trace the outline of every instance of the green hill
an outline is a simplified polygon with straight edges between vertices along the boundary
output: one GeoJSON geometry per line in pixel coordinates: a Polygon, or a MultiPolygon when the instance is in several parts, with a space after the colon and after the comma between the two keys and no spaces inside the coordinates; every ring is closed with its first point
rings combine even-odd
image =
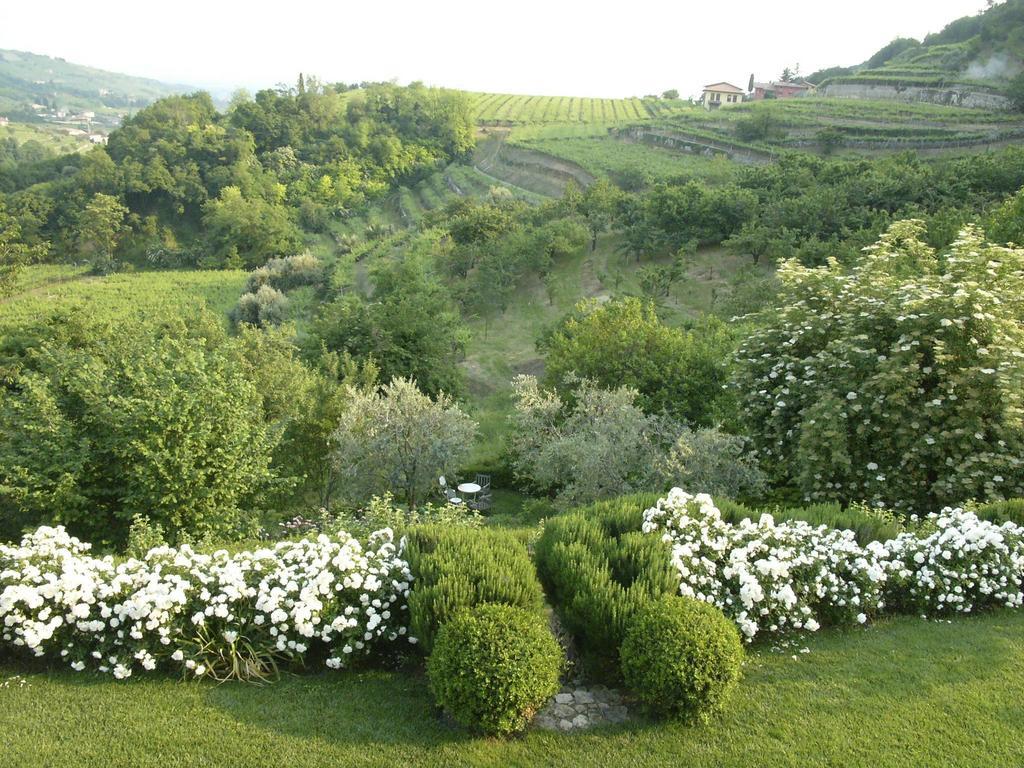
{"type": "Polygon", "coordinates": [[[909,38],[899,38],[889,43],[860,65],[849,67],[835,67],[812,74],[809,79],[822,85],[827,96],[885,97],[887,89],[892,89],[892,98],[938,101],[969,106],[997,106],[1011,81],[1024,71],[1024,0],[1008,0],[976,15],[958,18],[939,32],[928,35],[921,41],[909,38]]]}
{"type": "Polygon", "coordinates": [[[115,115],[146,105],[164,96],[194,90],[187,86],[164,83],[160,81],[101,70],[68,62],[62,59],[20,51],[0,49],[0,114],[15,120],[37,120],[43,110],[33,109],[32,104],[41,105],[51,111],[91,111],[99,115],[115,115]]]}

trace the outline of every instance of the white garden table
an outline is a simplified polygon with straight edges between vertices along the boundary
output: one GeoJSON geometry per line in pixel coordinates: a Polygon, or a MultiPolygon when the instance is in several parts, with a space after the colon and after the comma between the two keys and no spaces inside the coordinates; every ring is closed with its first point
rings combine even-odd
{"type": "Polygon", "coordinates": [[[482,490],[481,486],[476,483],[468,482],[457,485],[457,488],[459,492],[465,495],[472,495],[474,496],[482,490]]]}

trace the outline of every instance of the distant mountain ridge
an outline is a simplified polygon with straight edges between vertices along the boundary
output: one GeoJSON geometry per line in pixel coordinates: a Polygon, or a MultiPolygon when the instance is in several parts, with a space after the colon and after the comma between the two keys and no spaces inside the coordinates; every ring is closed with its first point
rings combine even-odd
{"type": "Polygon", "coordinates": [[[15,120],[37,119],[39,110],[31,105],[40,105],[51,111],[90,111],[102,116],[113,117],[144,106],[164,96],[197,90],[187,85],[166,83],[156,80],[107,71],[69,62],[63,59],[16,50],[0,49],[0,114],[15,120]]]}

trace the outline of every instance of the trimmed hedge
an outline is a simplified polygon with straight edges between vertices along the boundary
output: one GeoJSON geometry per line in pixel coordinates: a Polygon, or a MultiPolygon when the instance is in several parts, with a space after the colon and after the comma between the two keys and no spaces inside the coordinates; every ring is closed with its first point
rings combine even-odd
{"type": "Polygon", "coordinates": [[[487,604],[458,614],[440,628],[427,666],[430,688],[438,704],[461,724],[492,734],[504,735],[522,730],[549,698],[558,691],[560,674],[564,663],[564,652],[543,621],[536,613],[512,606],[487,604]]]}
{"type": "Polygon", "coordinates": [[[422,643],[425,652],[430,652],[439,627],[461,610],[485,603],[496,603],[514,606],[539,613],[543,604],[543,593],[525,544],[509,532],[489,529],[445,528],[438,526],[423,526],[408,531],[405,556],[414,578],[408,601],[412,634],[422,643]]]}
{"type": "Polygon", "coordinates": [[[977,509],[978,518],[998,524],[1009,521],[1024,526],[1024,499],[1014,498],[1003,501],[992,502],[980,505],[977,509]]]}
{"type": "Polygon", "coordinates": [[[535,553],[539,574],[564,625],[574,637],[583,658],[597,674],[617,675],[619,647],[635,614],[654,599],[679,593],[679,577],[671,565],[669,550],[658,537],[642,534],[641,529],[643,511],[657,502],[657,494],[639,494],[598,503],[549,520],[536,545],[535,553]]]}
{"type": "Polygon", "coordinates": [[[712,714],[722,710],[727,699],[738,684],[744,654],[737,626],[713,605],[686,597],[667,597],[646,606],[634,617],[621,647],[621,661],[624,680],[643,703],[659,714],[689,720],[706,721],[712,714]]]}

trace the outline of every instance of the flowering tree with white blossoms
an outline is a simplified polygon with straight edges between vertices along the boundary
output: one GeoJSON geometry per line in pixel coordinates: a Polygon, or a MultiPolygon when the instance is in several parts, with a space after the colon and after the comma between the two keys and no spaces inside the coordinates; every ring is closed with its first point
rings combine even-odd
{"type": "Polygon", "coordinates": [[[891,540],[858,546],[853,532],[813,526],[801,521],[776,523],[767,513],[756,522],[746,518],[737,524],[727,523],[708,494],[691,495],[676,487],[644,515],[643,532],[659,535],[671,549],[672,562],[680,575],[680,594],[715,604],[735,620],[748,642],[758,635],[797,630],[815,631],[823,624],[864,623],[880,611],[905,611],[934,615],[999,607],[1018,608],[1024,605],[1024,528],[1008,521],[999,526],[961,509],[948,509],[925,517],[918,530],[906,532],[891,540]]]}
{"type": "Polygon", "coordinates": [[[185,675],[248,679],[271,676],[281,661],[302,662],[314,646],[332,669],[399,641],[416,642],[408,635],[407,600],[412,577],[387,528],[370,535],[366,548],[345,533],[296,542],[282,542],[271,548],[233,554],[220,550],[211,554],[200,554],[188,547],[152,549],[146,557],[115,564],[111,557],[92,557],[89,545],[69,536],[63,528],[41,528],[17,545],[0,547],[0,644],[29,651],[36,657],[61,658],[79,672],[89,667],[125,679],[136,669],[179,668],[185,675]]]}
{"type": "Polygon", "coordinates": [[[946,254],[939,254],[922,242],[924,226],[918,221],[897,222],[850,269],[832,259],[826,267],[807,268],[794,261],[784,262],[777,273],[782,286],[778,307],[761,314],[758,329],[740,346],[734,385],[738,390],[750,431],[763,464],[779,482],[794,482],[809,500],[863,500],[907,510],[924,510],[975,499],[1024,495],[1024,250],[988,244],[980,230],[968,226],[946,254]]]}

